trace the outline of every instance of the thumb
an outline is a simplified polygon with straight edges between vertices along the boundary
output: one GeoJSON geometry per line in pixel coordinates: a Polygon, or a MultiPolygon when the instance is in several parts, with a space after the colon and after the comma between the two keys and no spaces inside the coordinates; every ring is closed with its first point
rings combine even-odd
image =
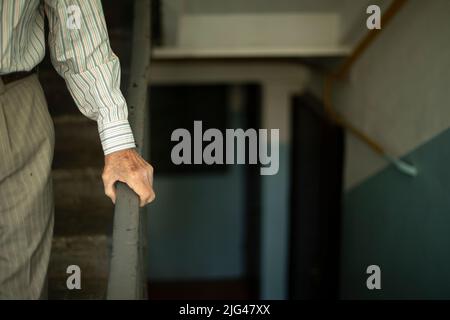
{"type": "Polygon", "coordinates": [[[107,196],[111,199],[114,204],[115,204],[116,200],[116,191],[115,184],[116,180],[111,179],[107,179],[109,180],[104,181],[104,191],[107,196]]]}

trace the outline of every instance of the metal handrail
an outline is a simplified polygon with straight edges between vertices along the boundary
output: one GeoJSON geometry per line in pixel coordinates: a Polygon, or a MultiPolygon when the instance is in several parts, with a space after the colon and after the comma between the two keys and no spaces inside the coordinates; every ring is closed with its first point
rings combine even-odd
{"type": "MultiPolygon", "coordinates": [[[[122,183],[117,183],[116,188],[117,195],[114,216],[112,242],[112,252],[107,292],[107,299],[142,299],[146,297],[145,273],[145,248],[146,244],[145,233],[146,228],[145,217],[145,212],[139,208],[139,200],[137,195],[126,185],[122,183]]],[[[129,110],[129,121],[133,131],[137,147],[139,153],[144,155],[148,148],[147,143],[146,130],[148,91],[148,74],[150,65],[151,43],[151,13],[150,0],[134,0],[134,14],[132,48],[131,65],[127,99],[129,110]]]]}

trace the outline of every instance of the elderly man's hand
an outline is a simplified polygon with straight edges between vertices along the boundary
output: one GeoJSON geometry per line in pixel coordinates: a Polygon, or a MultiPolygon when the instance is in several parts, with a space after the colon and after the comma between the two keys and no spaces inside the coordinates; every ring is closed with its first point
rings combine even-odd
{"type": "Polygon", "coordinates": [[[115,204],[116,196],[115,182],[119,181],[127,184],[140,198],[140,207],[144,206],[154,200],[155,196],[153,189],[153,168],[137,153],[135,149],[126,149],[109,154],[105,156],[105,164],[102,176],[106,196],[107,195],[115,204]]]}

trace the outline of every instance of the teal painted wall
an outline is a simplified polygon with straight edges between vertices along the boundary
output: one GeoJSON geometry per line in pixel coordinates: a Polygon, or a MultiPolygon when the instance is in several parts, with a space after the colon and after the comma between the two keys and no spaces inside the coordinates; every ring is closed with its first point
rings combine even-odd
{"type": "Polygon", "coordinates": [[[158,193],[158,199],[149,211],[149,279],[154,280],[180,280],[241,277],[243,273],[243,201],[243,180],[240,167],[236,166],[228,173],[223,175],[189,175],[181,177],[164,177],[156,178],[154,183],[158,193]]]}
{"type": "Polygon", "coordinates": [[[450,0],[410,0],[354,67],[349,78],[336,88],[335,103],[342,114],[357,127],[384,146],[391,154],[408,158],[420,170],[417,178],[410,178],[398,172],[363,143],[350,134],[347,135],[346,148],[345,183],[341,282],[341,298],[365,299],[450,298],[450,134],[448,130],[450,124],[450,44],[448,40],[450,0]],[[373,264],[381,266],[382,290],[372,292],[366,288],[366,267],[373,264]]]}
{"type": "MultiPolygon", "coordinates": [[[[154,186],[158,196],[149,208],[149,231],[148,276],[150,280],[185,280],[238,278],[244,275],[244,231],[245,197],[244,183],[245,173],[243,165],[229,165],[227,172],[215,174],[194,174],[159,176],[155,170],[154,186]]],[[[245,118],[242,112],[236,109],[233,104],[230,113],[230,128],[242,127],[242,122],[245,118]]]]}
{"type": "Polygon", "coordinates": [[[348,192],[345,197],[345,212],[343,234],[342,297],[356,299],[418,299],[450,299],[450,129],[405,157],[419,168],[420,174],[415,178],[406,177],[392,167],[387,168],[348,192]],[[381,267],[382,290],[367,290],[366,285],[366,267],[373,264],[381,267]]]}
{"type": "Polygon", "coordinates": [[[288,219],[288,215],[282,213],[289,211],[289,183],[290,147],[285,143],[280,143],[279,148],[279,172],[275,175],[261,176],[262,190],[261,245],[261,253],[260,268],[262,276],[261,279],[261,288],[260,299],[273,299],[278,300],[287,298],[287,293],[288,251],[285,246],[289,238],[288,219]]]}

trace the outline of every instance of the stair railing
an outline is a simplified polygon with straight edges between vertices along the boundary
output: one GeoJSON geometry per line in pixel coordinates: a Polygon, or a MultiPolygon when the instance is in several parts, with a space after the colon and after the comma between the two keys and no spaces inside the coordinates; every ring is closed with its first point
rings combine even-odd
{"type": "Polygon", "coordinates": [[[323,97],[325,110],[331,120],[345,128],[366,144],[375,152],[383,157],[401,172],[409,176],[416,176],[418,173],[417,168],[413,165],[388,153],[386,149],[381,144],[359,129],[334,109],[333,104],[333,87],[335,82],[347,79],[352,68],[355,64],[372,44],[408,1],[409,0],[393,0],[383,15],[381,21],[382,29],[374,29],[369,31],[361,40],[350,55],[337,70],[329,74],[324,81],[324,86],[323,97]]]}
{"type": "MultiPolygon", "coordinates": [[[[117,194],[114,216],[112,240],[112,251],[107,292],[107,299],[145,299],[147,295],[146,284],[146,262],[145,258],[146,246],[146,214],[145,210],[140,209],[138,196],[126,185],[118,182],[116,186],[117,194]]],[[[148,76],[150,64],[151,46],[151,11],[150,0],[134,0],[134,17],[130,76],[127,97],[127,101],[129,109],[129,121],[133,131],[137,147],[139,153],[145,157],[148,152],[148,135],[146,131],[148,127],[148,76]]]]}

